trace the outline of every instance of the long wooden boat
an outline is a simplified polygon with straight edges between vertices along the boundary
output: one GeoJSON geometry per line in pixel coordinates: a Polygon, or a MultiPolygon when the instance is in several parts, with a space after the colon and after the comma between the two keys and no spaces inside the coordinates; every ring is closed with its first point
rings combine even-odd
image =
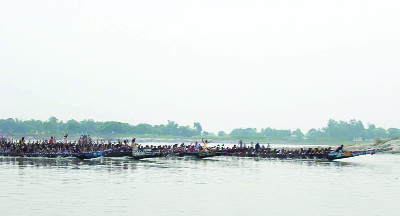
{"type": "Polygon", "coordinates": [[[132,151],[127,150],[123,151],[122,151],[118,149],[112,149],[114,150],[106,151],[105,152],[104,158],[105,157],[132,157],[132,151]]]}
{"type": "Polygon", "coordinates": [[[91,159],[101,157],[122,157],[127,156],[137,160],[141,159],[168,156],[178,156],[183,157],[188,156],[198,158],[206,158],[220,156],[249,157],[254,157],[274,159],[295,159],[318,160],[326,160],[330,161],[370,154],[374,154],[380,152],[392,150],[392,146],[387,148],[348,151],[346,152],[337,152],[333,151],[327,154],[290,154],[268,153],[240,150],[230,151],[232,152],[221,150],[213,150],[189,152],[183,152],[181,151],[175,152],[170,149],[163,150],[141,149],[133,151],[124,150],[118,149],[95,152],[81,153],[42,153],[38,154],[34,153],[9,153],[1,152],[0,156],[23,157],[44,157],[48,158],[67,157],[72,157],[82,159],[91,159]]]}
{"type": "Polygon", "coordinates": [[[148,158],[162,157],[163,155],[160,151],[156,150],[148,149],[139,149],[132,152],[132,157],[136,160],[138,160],[148,158]]]}

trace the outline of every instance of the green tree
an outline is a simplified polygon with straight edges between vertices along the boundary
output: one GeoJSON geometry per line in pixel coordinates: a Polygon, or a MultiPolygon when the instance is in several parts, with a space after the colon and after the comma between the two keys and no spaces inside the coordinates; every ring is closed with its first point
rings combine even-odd
{"type": "Polygon", "coordinates": [[[86,119],[80,122],[80,130],[81,130],[80,132],[91,134],[94,134],[96,131],[96,123],[91,119],[86,120],[86,119]]]}
{"type": "Polygon", "coordinates": [[[366,132],[367,133],[367,137],[370,138],[376,138],[376,126],[374,124],[368,123],[368,128],[366,132]]]}
{"type": "Polygon", "coordinates": [[[201,135],[202,133],[202,129],[203,131],[201,124],[197,122],[195,122],[193,128],[195,129],[196,133],[196,135],[201,135]]]}
{"type": "Polygon", "coordinates": [[[261,135],[267,137],[284,138],[286,138],[291,137],[292,133],[290,130],[281,130],[273,129],[269,127],[268,128],[262,129],[261,130],[261,135]]]}
{"type": "Polygon", "coordinates": [[[166,130],[168,135],[179,135],[178,130],[179,125],[174,121],[168,120],[168,124],[166,126],[166,130]]]}
{"type": "Polygon", "coordinates": [[[41,132],[45,131],[45,129],[42,121],[38,120],[34,120],[33,119],[25,121],[23,123],[27,128],[29,132],[33,133],[37,132],[35,131],[41,132]]]}
{"type": "Polygon", "coordinates": [[[112,121],[106,121],[100,125],[98,129],[99,133],[106,134],[122,134],[127,133],[129,124],[125,123],[118,122],[112,121]]]}
{"type": "Polygon", "coordinates": [[[145,124],[141,123],[143,124],[138,124],[138,125],[134,127],[134,130],[135,134],[150,134],[150,133],[152,130],[152,126],[149,124],[145,124]]]}
{"type": "Polygon", "coordinates": [[[225,137],[227,134],[223,131],[219,131],[218,134],[218,136],[223,137],[225,137]]]}
{"type": "Polygon", "coordinates": [[[312,128],[312,129],[309,130],[306,136],[308,137],[306,138],[313,139],[319,138],[321,137],[325,137],[325,135],[321,130],[312,128]]]}
{"type": "Polygon", "coordinates": [[[202,133],[203,136],[210,136],[210,132],[204,131],[202,133]]]}
{"type": "Polygon", "coordinates": [[[258,135],[256,128],[248,128],[244,129],[241,128],[237,129],[233,129],[230,134],[230,136],[235,137],[257,137],[258,135]]]}
{"type": "Polygon", "coordinates": [[[384,128],[380,127],[379,127],[375,129],[376,137],[377,138],[388,138],[388,134],[386,130],[384,128]]]}
{"type": "Polygon", "coordinates": [[[197,131],[192,130],[189,126],[179,126],[178,130],[179,134],[179,136],[190,137],[194,136],[196,132],[197,131]]]}
{"type": "Polygon", "coordinates": [[[298,138],[302,139],[304,136],[304,135],[300,129],[296,129],[296,130],[292,132],[292,136],[293,135],[298,138]]]}
{"type": "Polygon", "coordinates": [[[147,129],[149,130],[149,133],[157,135],[167,135],[167,133],[166,126],[163,124],[159,124],[161,125],[155,125],[151,128],[147,129]]]}
{"type": "Polygon", "coordinates": [[[71,119],[72,120],[68,120],[66,124],[67,124],[67,129],[66,127],[67,132],[72,133],[79,133],[80,131],[80,123],[78,121],[71,119]]]}
{"type": "Polygon", "coordinates": [[[389,128],[387,131],[389,135],[389,137],[393,139],[394,138],[399,139],[400,137],[400,129],[394,128],[389,128]]]}
{"type": "Polygon", "coordinates": [[[58,131],[58,120],[57,118],[52,116],[48,120],[44,122],[44,127],[47,133],[57,133],[58,131]]]}

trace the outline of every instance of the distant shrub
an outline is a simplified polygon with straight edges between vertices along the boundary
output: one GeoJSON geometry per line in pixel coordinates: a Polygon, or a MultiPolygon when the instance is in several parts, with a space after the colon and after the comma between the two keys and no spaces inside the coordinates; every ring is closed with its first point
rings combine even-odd
{"type": "Polygon", "coordinates": [[[375,146],[378,145],[384,144],[389,141],[391,141],[389,139],[385,140],[383,139],[377,138],[375,144],[374,143],[375,146]]]}

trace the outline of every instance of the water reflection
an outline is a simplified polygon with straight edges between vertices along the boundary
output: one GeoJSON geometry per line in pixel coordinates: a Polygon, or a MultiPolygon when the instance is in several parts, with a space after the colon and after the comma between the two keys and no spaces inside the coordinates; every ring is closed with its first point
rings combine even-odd
{"type": "Polygon", "coordinates": [[[250,165],[249,162],[254,162],[254,164],[291,164],[303,166],[332,166],[336,167],[361,166],[358,163],[346,161],[337,161],[329,162],[309,160],[285,160],[275,159],[253,158],[223,157],[217,157],[205,159],[199,159],[187,157],[179,158],[170,157],[166,158],[157,158],[141,160],[138,161],[127,158],[100,158],[89,160],[81,160],[74,158],[36,158],[14,157],[0,157],[0,165],[9,164],[16,165],[20,168],[36,167],[51,168],[55,167],[60,168],[64,168],[79,169],[83,167],[96,167],[105,168],[110,170],[115,169],[121,169],[125,170],[132,169],[136,169],[138,165],[147,168],[158,168],[162,169],[182,167],[191,167],[198,165],[202,167],[212,166],[235,167],[245,167],[250,165]]]}
{"type": "Polygon", "coordinates": [[[33,167],[40,168],[63,168],[80,169],[86,167],[100,167],[100,168],[104,167],[108,169],[135,169],[136,167],[137,161],[129,160],[117,160],[101,158],[94,160],[81,160],[73,158],[68,159],[64,158],[34,158],[12,157],[0,157],[0,165],[15,165],[22,169],[27,168],[35,168],[33,167]]]}
{"type": "Polygon", "coordinates": [[[340,212],[356,212],[360,215],[391,215],[384,211],[397,205],[400,197],[396,190],[400,188],[399,157],[383,155],[356,158],[352,160],[330,162],[252,158],[216,157],[203,160],[191,158],[157,158],[138,161],[124,158],[100,158],[93,160],[80,160],[72,158],[22,158],[0,157],[0,169],[1,173],[0,184],[0,203],[1,215],[75,215],[105,215],[138,215],[277,215],[310,215],[310,205],[312,209],[311,215],[337,215],[337,211],[330,211],[332,206],[341,206],[340,212]],[[21,203],[15,200],[23,200],[27,205],[21,208],[21,203]],[[376,206],[376,200],[381,201],[376,206]]]}

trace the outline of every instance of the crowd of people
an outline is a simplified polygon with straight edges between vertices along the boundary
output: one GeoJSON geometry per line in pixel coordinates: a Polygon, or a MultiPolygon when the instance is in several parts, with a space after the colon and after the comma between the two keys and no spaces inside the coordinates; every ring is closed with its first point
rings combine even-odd
{"type": "Polygon", "coordinates": [[[284,148],[280,149],[276,148],[271,148],[268,142],[267,146],[258,144],[260,143],[247,145],[240,141],[239,140],[239,145],[233,145],[233,147],[225,147],[225,144],[219,145],[219,144],[209,147],[207,146],[210,142],[206,140],[202,140],[202,144],[196,141],[188,145],[182,144],[177,144],[169,146],[165,145],[153,146],[154,145],[148,146],[149,145],[144,146],[134,147],[133,151],[138,150],[149,150],[157,152],[163,155],[173,154],[174,155],[182,155],[194,153],[206,153],[209,155],[216,155],[237,156],[246,157],[250,156],[255,157],[255,156],[264,157],[298,157],[321,156],[331,154],[329,153],[342,152],[343,150],[343,145],[334,150],[331,149],[331,147],[323,148],[302,148],[298,149],[284,148]]]}
{"type": "Polygon", "coordinates": [[[211,155],[242,156],[265,156],[278,157],[289,156],[293,157],[298,156],[321,155],[326,155],[332,152],[338,152],[343,150],[343,145],[334,150],[330,147],[326,148],[316,148],[296,149],[284,148],[280,149],[271,147],[268,142],[267,146],[258,143],[247,145],[240,140],[238,145],[234,145],[226,148],[224,144],[219,144],[212,146],[208,145],[212,142],[202,139],[201,143],[197,141],[188,145],[184,143],[171,145],[141,145],[137,143],[135,137],[131,140],[121,140],[113,141],[98,140],[94,141],[89,135],[82,135],[77,141],[67,141],[68,133],[62,139],[58,141],[53,137],[47,140],[26,141],[24,137],[19,140],[8,139],[4,136],[0,136],[0,153],[5,154],[72,154],[98,152],[121,152],[150,151],[155,152],[159,155],[181,155],[193,153],[193,154],[200,153],[211,155]]]}
{"type": "MultiPolygon", "coordinates": [[[[115,149],[122,150],[126,151],[131,149],[131,145],[128,144],[128,140],[119,140],[116,142],[101,140],[93,141],[89,135],[82,135],[78,140],[74,141],[67,141],[68,133],[62,138],[64,139],[57,141],[52,135],[49,140],[44,140],[26,141],[24,137],[19,140],[8,139],[4,136],[1,137],[0,144],[0,153],[13,154],[75,154],[80,153],[99,152],[110,151],[115,149]]],[[[134,144],[135,139],[131,140],[134,144]]]]}

